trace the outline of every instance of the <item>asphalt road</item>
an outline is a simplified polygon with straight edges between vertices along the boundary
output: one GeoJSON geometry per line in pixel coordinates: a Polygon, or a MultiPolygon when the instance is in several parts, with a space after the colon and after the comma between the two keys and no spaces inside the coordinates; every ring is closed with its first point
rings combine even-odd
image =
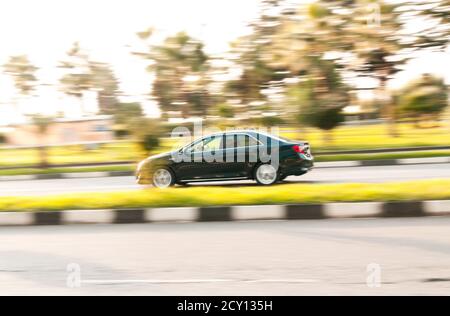
{"type": "Polygon", "coordinates": [[[368,295],[410,295],[450,295],[450,218],[436,218],[337,220],[209,223],[75,226],[1,228],[0,259],[0,295],[7,295],[104,295],[108,294],[121,295],[309,295],[313,294],[368,295]],[[81,287],[67,288],[67,280],[70,286],[76,286],[79,279],[81,287]],[[68,264],[72,270],[66,271],[68,264]]]}
{"type": "MultiPolygon", "coordinates": [[[[419,179],[444,178],[450,178],[450,164],[421,164],[416,165],[379,166],[367,167],[327,168],[315,169],[306,175],[299,177],[289,177],[285,182],[292,183],[319,183],[372,182],[403,181],[419,179]]],[[[48,180],[18,181],[0,181],[0,196],[55,194],[73,192],[110,191],[127,190],[136,190],[142,188],[135,184],[134,177],[112,177],[110,178],[96,178],[74,179],[48,180]]],[[[232,181],[228,182],[200,183],[194,185],[255,185],[255,181],[232,181]]]]}

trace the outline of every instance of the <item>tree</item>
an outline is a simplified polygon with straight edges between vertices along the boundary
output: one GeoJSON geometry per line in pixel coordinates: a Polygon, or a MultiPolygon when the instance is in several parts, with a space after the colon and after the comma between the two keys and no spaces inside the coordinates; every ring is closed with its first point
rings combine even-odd
{"type": "Polygon", "coordinates": [[[316,58],[333,60],[336,66],[342,67],[338,72],[356,75],[355,81],[359,76],[376,78],[379,82],[379,91],[385,102],[384,113],[388,120],[389,133],[396,136],[395,125],[395,108],[387,92],[387,82],[394,74],[400,70],[400,65],[407,60],[400,52],[403,47],[401,41],[400,31],[402,27],[396,5],[386,3],[382,1],[356,0],[319,0],[311,4],[301,6],[297,13],[284,19],[282,32],[277,38],[273,61],[289,65],[292,73],[305,72],[313,66],[316,58]]]}
{"type": "Polygon", "coordinates": [[[222,103],[217,106],[217,112],[219,116],[226,119],[231,118],[233,118],[235,114],[234,112],[234,108],[230,105],[226,103],[222,103]]]}
{"type": "Polygon", "coordinates": [[[92,74],[90,65],[88,55],[82,51],[78,42],[75,42],[72,47],[67,53],[67,59],[61,62],[60,67],[66,72],[60,80],[63,92],[68,95],[79,99],[83,113],[87,112],[86,111],[82,100],[84,92],[89,91],[92,87],[92,74]]]}
{"type": "Polygon", "coordinates": [[[349,104],[349,91],[348,86],[344,84],[333,62],[317,58],[314,65],[304,79],[298,83],[296,87],[299,91],[296,95],[300,109],[298,118],[300,123],[318,128],[325,131],[325,143],[331,143],[331,136],[330,131],[344,121],[344,117],[342,113],[343,108],[349,104]]]}
{"type": "MultiPolygon", "coordinates": [[[[17,90],[23,96],[31,96],[35,88],[38,81],[35,74],[38,68],[31,64],[27,56],[23,55],[18,56],[12,56],[4,66],[5,72],[12,76],[17,90]]],[[[47,117],[37,114],[31,115],[31,119],[34,125],[36,126],[39,139],[42,139],[45,135],[52,121],[52,117],[47,117]]],[[[46,145],[43,145],[39,147],[40,166],[44,168],[48,166],[46,145]]]]}
{"type": "Polygon", "coordinates": [[[1,134],[0,135],[0,144],[4,144],[7,143],[7,137],[5,135],[1,134]]]}
{"type": "Polygon", "coordinates": [[[119,83],[110,65],[106,63],[91,60],[88,54],[82,50],[77,41],[67,53],[67,59],[62,61],[60,67],[64,69],[65,73],[60,80],[63,92],[68,95],[78,98],[82,106],[83,113],[86,112],[82,99],[85,92],[90,91],[96,92],[100,112],[106,114],[113,114],[116,109],[118,103],[119,83]]]}
{"type": "Polygon", "coordinates": [[[138,144],[144,152],[149,156],[154,150],[158,148],[160,143],[159,139],[162,137],[163,131],[160,124],[157,119],[153,119],[142,117],[137,117],[131,120],[132,126],[132,134],[138,144]]]}
{"type": "MultiPolygon", "coordinates": [[[[184,118],[193,115],[206,115],[209,106],[211,102],[211,97],[208,89],[209,79],[207,74],[209,67],[209,57],[204,53],[203,43],[191,37],[183,31],[173,36],[169,37],[160,45],[149,45],[149,51],[144,53],[138,53],[138,55],[150,61],[148,70],[156,76],[153,85],[152,95],[157,100],[162,111],[165,112],[176,111],[181,112],[184,118]]],[[[146,40],[152,36],[152,31],[137,33],[142,40],[146,40]]]]}
{"type": "Polygon", "coordinates": [[[241,73],[237,79],[229,81],[225,87],[225,92],[229,98],[239,99],[242,104],[249,104],[253,102],[262,102],[266,101],[266,96],[262,93],[264,89],[268,88],[272,83],[283,79],[285,75],[279,75],[284,72],[284,68],[269,65],[270,59],[268,60],[274,35],[278,31],[280,14],[274,10],[280,6],[282,1],[276,0],[263,0],[261,3],[261,16],[251,24],[252,33],[238,39],[232,46],[232,67],[240,67],[241,73]]]}
{"type": "Polygon", "coordinates": [[[31,96],[33,92],[37,83],[36,72],[39,69],[31,63],[26,55],[18,55],[16,56],[11,56],[8,61],[4,66],[5,73],[11,76],[14,82],[15,87],[19,94],[25,97],[31,96]]]}
{"type": "Polygon", "coordinates": [[[416,119],[417,125],[421,118],[425,117],[432,118],[437,118],[448,105],[448,89],[443,79],[427,74],[420,78],[411,82],[401,90],[398,98],[399,108],[400,112],[409,117],[413,117],[416,119]]]}
{"type": "Polygon", "coordinates": [[[450,0],[428,0],[421,3],[416,1],[407,0],[403,0],[398,10],[402,14],[400,16],[402,23],[407,24],[413,21],[421,20],[423,27],[419,28],[420,29],[415,28],[413,33],[408,33],[408,45],[415,49],[428,49],[442,51],[446,49],[450,41],[450,0]]]}
{"type": "Polygon", "coordinates": [[[90,61],[89,65],[91,73],[91,88],[97,92],[98,96],[97,96],[99,108],[101,113],[106,114],[114,114],[118,110],[117,108],[119,103],[118,99],[119,83],[116,77],[114,72],[108,64],[106,63],[95,61],[90,61]]]}
{"type": "Polygon", "coordinates": [[[360,62],[354,64],[359,66],[356,70],[363,75],[368,75],[378,79],[380,83],[380,92],[384,100],[384,113],[388,120],[389,135],[394,136],[398,135],[395,126],[396,112],[395,105],[387,89],[387,82],[396,73],[401,70],[401,66],[411,58],[413,52],[425,49],[436,50],[442,50],[448,47],[450,35],[450,0],[431,0],[422,2],[406,0],[394,1],[380,1],[359,0],[354,2],[352,18],[348,30],[349,38],[354,43],[352,49],[360,62]],[[367,16],[368,8],[370,15],[375,18],[371,22],[359,17],[367,16]],[[418,26],[417,20],[421,22],[418,26]]]}
{"type": "Polygon", "coordinates": [[[114,119],[119,136],[127,136],[134,133],[133,132],[135,129],[136,120],[145,117],[140,103],[118,103],[114,115],[114,119]]]}
{"type": "Polygon", "coordinates": [[[286,5],[277,18],[276,29],[271,35],[270,43],[266,47],[265,63],[279,75],[278,80],[282,80],[286,96],[286,113],[291,116],[290,110],[297,112],[298,122],[324,130],[327,142],[331,141],[329,131],[337,126],[343,121],[342,110],[349,103],[349,88],[342,80],[340,67],[336,60],[327,57],[327,53],[335,51],[348,49],[350,45],[343,41],[341,29],[343,29],[346,21],[333,15],[330,8],[318,2],[312,4],[291,8],[286,5]]]}
{"type": "Polygon", "coordinates": [[[399,5],[380,1],[370,2],[366,0],[364,1],[357,1],[353,9],[353,15],[349,25],[348,38],[353,42],[352,50],[357,58],[354,69],[355,71],[363,76],[368,76],[379,80],[379,94],[382,104],[382,111],[388,122],[388,133],[393,137],[397,137],[397,131],[395,126],[396,116],[395,104],[394,104],[390,94],[387,90],[387,84],[394,74],[401,70],[401,65],[407,61],[408,57],[402,54],[402,49],[406,48],[401,34],[402,28],[402,24],[400,20],[400,15],[398,11],[399,5]]]}
{"type": "MultiPolygon", "coordinates": [[[[51,117],[38,114],[36,114],[31,116],[33,124],[34,124],[37,129],[37,132],[39,136],[39,139],[43,139],[45,136],[51,123],[53,122],[53,118],[51,117]]],[[[42,145],[38,147],[39,151],[40,163],[41,168],[45,168],[48,167],[47,151],[47,147],[44,145],[42,145]]]]}

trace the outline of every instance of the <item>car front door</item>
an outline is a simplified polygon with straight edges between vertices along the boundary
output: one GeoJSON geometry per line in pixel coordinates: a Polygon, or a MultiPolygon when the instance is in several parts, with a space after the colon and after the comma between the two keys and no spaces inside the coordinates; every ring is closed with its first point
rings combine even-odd
{"type": "Polygon", "coordinates": [[[202,139],[185,148],[182,152],[182,162],[177,163],[177,174],[180,181],[191,180],[211,179],[223,176],[220,171],[220,166],[222,162],[221,156],[223,152],[221,148],[222,140],[222,135],[214,135],[202,139]]]}

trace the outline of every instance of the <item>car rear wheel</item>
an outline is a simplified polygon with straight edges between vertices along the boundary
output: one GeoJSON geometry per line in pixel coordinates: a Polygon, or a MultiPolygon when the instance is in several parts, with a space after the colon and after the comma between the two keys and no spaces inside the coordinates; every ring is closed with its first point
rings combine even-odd
{"type": "Polygon", "coordinates": [[[161,168],[156,170],[153,174],[152,181],[154,186],[158,188],[167,188],[174,185],[175,181],[175,178],[172,172],[168,169],[164,168],[161,168]]]}
{"type": "Polygon", "coordinates": [[[269,164],[260,164],[256,169],[255,174],[255,178],[258,184],[265,185],[271,185],[277,182],[279,176],[278,171],[273,165],[269,164]]]}

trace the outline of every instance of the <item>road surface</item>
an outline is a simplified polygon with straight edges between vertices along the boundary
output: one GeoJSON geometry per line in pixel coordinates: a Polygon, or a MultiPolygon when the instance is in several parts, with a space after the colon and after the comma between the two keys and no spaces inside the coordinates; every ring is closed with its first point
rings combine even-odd
{"type": "Polygon", "coordinates": [[[315,294],[368,295],[418,294],[450,295],[450,218],[436,218],[295,221],[164,224],[118,225],[93,225],[1,228],[0,259],[0,295],[29,295],[33,294],[72,295],[307,295],[315,294]],[[65,271],[70,263],[70,273],[65,271]],[[75,288],[67,288],[67,283],[75,288]]]}
{"type": "MultiPolygon", "coordinates": [[[[327,168],[315,169],[306,175],[299,177],[289,177],[285,182],[294,183],[319,183],[372,182],[403,181],[420,179],[443,178],[450,178],[450,164],[421,164],[419,165],[377,166],[369,167],[327,168]]],[[[131,190],[137,190],[142,187],[136,185],[133,177],[111,177],[109,178],[97,178],[46,180],[20,181],[0,181],[0,196],[56,194],[60,193],[79,192],[131,190]]],[[[222,182],[195,184],[196,185],[255,185],[254,181],[222,182]]]]}

